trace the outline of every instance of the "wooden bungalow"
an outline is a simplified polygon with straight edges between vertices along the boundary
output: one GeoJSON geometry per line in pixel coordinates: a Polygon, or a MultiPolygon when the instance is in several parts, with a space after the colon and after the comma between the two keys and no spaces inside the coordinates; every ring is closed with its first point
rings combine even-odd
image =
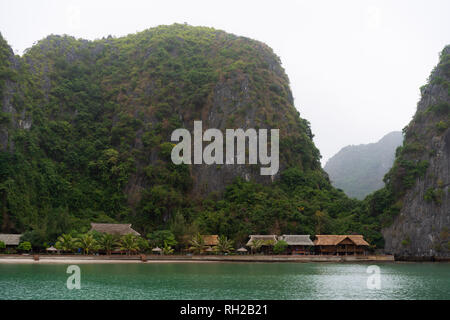
{"type": "Polygon", "coordinates": [[[0,241],[4,242],[6,247],[6,248],[11,247],[15,247],[19,245],[22,234],[0,234],[0,241]]]}
{"type": "Polygon", "coordinates": [[[316,235],[314,242],[316,253],[320,254],[329,255],[365,255],[367,251],[369,244],[364,239],[362,235],[316,235]]]}
{"type": "Polygon", "coordinates": [[[261,240],[262,242],[261,251],[266,254],[268,254],[272,253],[272,249],[275,244],[276,244],[278,240],[276,235],[250,235],[250,238],[246,245],[248,247],[252,248],[253,245],[253,241],[257,240],[261,240]]]}
{"type": "Polygon", "coordinates": [[[91,223],[91,230],[89,231],[96,231],[101,233],[105,233],[117,235],[123,236],[121,235],[133,234],[140,237],[140,233],[131,228],[131,224],[123,224],[101,223],[91,223]]]}
{"type": "Polygon", "coordinates": [[[288,246],[287,250],[289,254],[294,254],[292,255],[301,254],[310,254],[311,247],[315,246],[314,245],[310,238],[310,235],[283,235],[278,238],[278,239],[287,242],[288,246]]]}

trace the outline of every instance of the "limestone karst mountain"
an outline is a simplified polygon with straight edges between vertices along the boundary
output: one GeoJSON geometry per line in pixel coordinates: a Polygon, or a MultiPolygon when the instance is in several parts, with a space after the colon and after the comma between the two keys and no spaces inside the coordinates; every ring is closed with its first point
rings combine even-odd
{"type": "Polygon", "coordinates": [[[328,160],[324,168],[328,174],[333,185],[334,186],[343,190],[348,196],[361,199],[384,186],[383,178],[392,166],[394,161],[396,148],[402,144],[403,137],[401,132],[391,132],[375,143],[347,146],[343,148],[336,154],[328,160]]]}
{"type": "MultiPolygon", "coordinates": [[[[285,232],[308,233],[336,230],[363,232],[377,228],[374,224],[363,230],[364,217],[352,214],[358,205],[332,186],[321,167],[319,151],[314,145],[308,121],[301,118],[294,106],[288,79],[279,59],[268,46],[260,42],[210,28],[175,24],[150,29],[120,38],[109,37],[93,41],[64,36],[52,35],[38,42],[21,56],[15,56],[5,41],[1,39],[0,187],[2,199],[1,229],[6,232],[26,232],[38,243],[50,241],[63,232],[88,228],[90,222],[131,222],[142,235],[154,230],[170,229],[179,235],[199,230],[206,234],[224,234],[235,239],[242,239],[252,233],[285,232]],[[169,157],[174,144],[169,139],[175,128],[185,128],[192,132],[194,120],[202,120],[204,130],[211,128],[280,129],[280,169],[275,177],[260,176],[260,165],[174,165],[169,157]],[[331,223],[337,219],[343,223],[331,223]]],[[[379,231],[372,231],[371,239],[380,239],[379,231]]]]}
{"type": "Polygon", "coordinates": [[[446,46],[443,50],[438,64],[430,75],[428,84],[421,88],[422,96],[413,119],[404,130],[405,139],[402,147],[398,150],[394,165],[386,177],[387,188],[391,193],[391,202],[398,212],[393,219],[393,223],[383,229],[387,252],[393,253],[398,257],[409,259],[413,258],[418,259],[450,258],[450,197],[449,193],[450,177],[450,46],[446,46]]]}

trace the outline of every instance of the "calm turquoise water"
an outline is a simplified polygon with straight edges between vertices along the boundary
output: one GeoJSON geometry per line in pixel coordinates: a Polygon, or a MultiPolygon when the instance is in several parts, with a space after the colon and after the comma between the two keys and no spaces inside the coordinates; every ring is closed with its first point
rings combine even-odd
{"type": "Polygon", "coordinates": [[[186,263],[149,263],[145,264],[80,264],[81,272],[81,290],[68,290],[65,285],[69,274],[66,273],[67,265],[18,265],[0,264],[0,299],[450,299],[450,263],[399,263],[379,264],[381,285],[381,289],[368,289],[366,283],[369,275],[366,271],[369,264],[289,263],[210,263],[206,264],[186,263]]]}

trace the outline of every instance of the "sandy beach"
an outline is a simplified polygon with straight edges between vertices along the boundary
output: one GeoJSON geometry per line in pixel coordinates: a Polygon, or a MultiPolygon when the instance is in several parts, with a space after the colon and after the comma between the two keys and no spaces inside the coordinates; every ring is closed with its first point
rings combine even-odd
{"type": "Polygon", "coordinates": [[[0,264],[95,264],[112,264],[135,263],[210,263],[233,262],[245,262],[249,263],[260,262],[291,262],[295,263],[310,262],[371,262],[375,261],[380,262],[394,262],[394,256],[304,256],[280,255],[276,256],[268,255],[244,255],[240,256],[236,255],[230,256],[203,255],[185,256],[161,256],[149,255],[145,256],[145,261],[142,261],[141,256],[96,256],[52,255],[39,255],[39,260],[35,260],[33,255],[10,255],[6,256],[0,256],[0,264]]]}
{"type": "Polygon", "coordinates": [[[144,262],[140,260],[111,259],[105,260],[107,259],[50,259],[40,258],[40,260],[36,261],[31,258],[29,259],[20,259],[8,258],[4,259],[0,258],[0,264],[122,264],[145,263],[214,263],[214,261],[190,260],[148,260],[144,262]]]}

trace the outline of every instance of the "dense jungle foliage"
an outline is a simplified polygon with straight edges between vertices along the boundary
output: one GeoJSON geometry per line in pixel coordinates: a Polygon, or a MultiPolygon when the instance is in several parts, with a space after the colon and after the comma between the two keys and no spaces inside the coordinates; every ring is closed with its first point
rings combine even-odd
{"type": "MultiPolygon", "coordinates": [[[[50,36],[38,42],[21,56],[14,56],[4,39],[0,37],[0,90],[2,105],[0,116],[0,160],[1,232],[24,232],[23,238],[37,247],[54,242],[63,233],[82,233],[88,231],[90,222],[128,222],[143,235],[170,230],[181,244],[196,233],[225,235],[236,243],[245,243],[249,234],[363,234],[374,247],[383,247],[379,213],[383,213],[386,202],[392,202],[386,188],[376,193],[367,201],[350,200],[341,190],[333,188],[320,166],[320,153],[314,145],[308,121],[301,118],[294,108],[288,80],[272,50],[262,43],[209,28],[176,25],[163,26],[119,38],[109,37],[94,41],[79,40],[69,36],[50,36]],[[171,149],[170,134],[174,129],[191,124],[194,119],[205,119],[215,104],[215,95],[223,86],[247,96],[229,95],[230,104],[239,106],[236,112],[227,113],[220,121],[228,128],[239,127],[248,120],[256,127],[280,128],[280,176],[271,185],[238,178],[221,192],[202,194],[191,192],[197,179],[188,165],[174,165],[170,160],[171,149]]],[[[214,108],[218,117],[228,111],[214,108]]]]}

